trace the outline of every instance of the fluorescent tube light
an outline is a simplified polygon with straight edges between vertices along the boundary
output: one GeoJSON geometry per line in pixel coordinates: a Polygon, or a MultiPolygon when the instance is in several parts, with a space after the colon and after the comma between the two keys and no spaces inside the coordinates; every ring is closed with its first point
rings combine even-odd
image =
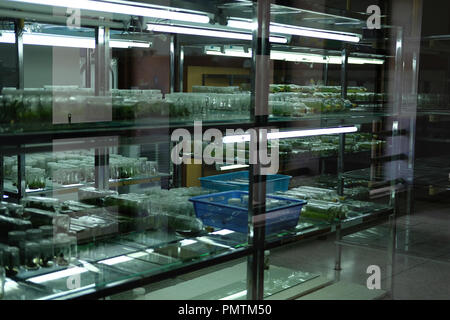
{"type": "MultiPolygon", "coordinates": [[[[149,32],[150,31],[173,33],[190,35],[223,38],[243,40],[252,40],[252,35],[247,33],[243,33],[217,30],[196,28],[185,27],[169,25],[151,24],[147,24],[149,32]]],[[[287,39],[283,37],[270,37],[269,40],[270,42],[279,43],[287,43],[287,39]]]]}
{"type": "MultiPolygon", "coordinates": [[[[270,55],[270,59],[275,60],[289,61],[296,62],[331,64],[342,64],[342,57],[338,56],[330,56],[324,55],[293,52],[275,51],[271,51],[270,55]]],[[[250,48],[247,53],[241,49],[231,49],[225,48],[223,52],[217,49],[206,48],[205,53],[209,55],[225,56],[238,57],[250,58],[252,55],[252,51],[250,48]]],[[[382,59],[365,58],[349,57],[348,62],[350,64],[377,64],[379,65],[384,64],[384,60],[382,59]]]]}
{"type": "Polygon", "coordinates": [[[325,135],[338,134],[358,132],[358,127],[354,126],[351,127],[327,128],[322,129],[300,130],[296,131],[278,132],[272,132],[268,133],[268,140],[276,139],[280,139],[300,137],[316,136],[325,135]]]}
{"type": "Polygon", "coordinates": [[[220,171],[231,170],[235,169],[246,168],[250,166],[248,165],[243,165],[235,164],[237,165],[232,165],[224,166],[220,167],[220,171]]]}
{"type": "Polygon", "coordinates": [[[72,8],[86,10],[111,13],[122,14],[137,16],[141,16],[160,19],[174,20],[207,24],[210,20],[206,14],[187,13],[176,11],[160,9],[155,9],[141,5],[133,4],[130,2],[117,3],[86,0],[76,0],[78,1],[70,0],[11,0],[17,2],[51,6],[72,8]]]}
{"type": "MultiPolygon", "coordinates": [[[[359,36],[343,33],[335,32],[331,32],[323,30],[286,25],[276,24],[270,24],[270,33],[276,33],[294,35],[308,37],[327,39],[343,41],[352,42],[359,42],[360,38],[359,36]]],[[[249,30],[253,30],[254,26],[252,22],[242,20],[238,20],[230,19],[227,24],[230,27],[241,29],[249,30]]]]}
{"type": "Polygon", "coordinates": [[[78,274],[82,274],[83,273],[88,272],[88,270],[84,268],[78,267],[72,267],[74,268],[69,268],[65,270],[51,273],[40,276],[35,277],[28,279],[28,281],[39,284],[42,283],[67,277],[78,274]]]}
{"type": "Polygon", "coordinates": [[[350,64],[376,64],[380,65],[384,64],[384,60],[382,59],[367,58],[363,58],[350,57],[349,56],[348,61],[350,64]]]}
{"type": "Polygon", "coordinates": [[[133,47],[148,48],[150,47],[150,43],[148,42],[139,42],[133,41],[115,40],[110,40],[109,43],[110,47],[113,48],[128,48],[133,47]]]}
{"type": "Polygon", "coordinates": [[[214,37],[235,39],[246,40],[252,40],[252,34],[223,31],[206,29],[183,27],[169,25],[147,24],[149,31],[164,32],[182,34],[203,36],[214,37]]]}
{"type": "Polygon", "coordinates": [[[269,38],[269,42],[276,43],[286,44],[288,42],[287,38],[283,37],[271,36],[269,38]]]}
{"type": "MultiPolygon", "coordinates": [[[[277,60],[297,62],[318,63],[327,63],[336,64],[337,62],[327,56],[315,54],[306,54],[293,52],[271,51],[270,58],[273,60],[277,60]]],[[[340,59],[339,61],[339,65],[341,63],[340,59]]]]}
{"type": "Polygon", "coordinates": [[[238,20],[230,19],[227,22],[227,26],[230,27],[235,28],[248,30],[252,30],[256,29],[257,25],[252,22],[242,20],[238,20]]]}
{"type": "MultiPolygon", "coordinates": [[[[29,45],[54,46],[59,47],[89,48],[94,49],[95,47],[95,39],[91,38],[70,36],[38,33],[23,33],[23,40],[24,44],[29,45]]],[[[150,47],[150,44],[145,42],[128,41],[124,40],[110,40],[110,48],[122,48],[139,47],[146,48],[150,47]]],[[[2,32],[0,38],[0,43],[15,43],[15,36],[13,32],[2,32]]]]}
{"type": "Polygon", "coordinates": [[[338,33],[322,31],[317,30],[313,29],[303,28],[291,26],[274,25],[270,24],[270,32],[285,34],[295,35],[300,36],[317,38],[335,40],[341,41],[352,42],[356,43],[360,41],[360,37],[353,35],[346,34],[342,33],[338,33]]]}
{"type": "MultiPolygon", "coordinates": [[[[295,131],[277,132],[271,132],[267,133],[267,140],[281,139],[303,137],[315,136],[337,134],[350,133],[357,132],[358,128],[355,126],[350,127],[326,128],[321,129],[299,130],[295,131]]],[[[223,143],[238,143],[243,142],[250,141],[250,134],[244,135],[237,135],[225,136],[223,139],[223,143]]]]}
{"type": "Polygon", "coordinates": [[[236,57],[251,58],[252,56],[252,55],[251,51],[247,52],[247,53],[242,51],[242,52],[239,51],[227,50],[223,53],[219,51],[209,50],[207,50],[206,53],[208,55],[227,56],[232,57],[236,57]]]}

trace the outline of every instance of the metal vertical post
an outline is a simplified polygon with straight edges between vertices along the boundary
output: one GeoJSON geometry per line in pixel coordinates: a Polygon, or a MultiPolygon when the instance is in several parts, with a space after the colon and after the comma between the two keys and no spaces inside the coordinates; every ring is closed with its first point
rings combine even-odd
{"type": "MultiPolygon", "coordinates": [[[[344,187],[343,175],[344,165],[345,143],[345,134],[339,134],[339,144],[338,165],[337,169],[338,173],[338,194],[343,197],[344,187]]],[[[342,51],[341,79],[341,98],[346,100],[347,96],[347,86],[348,80],[347,82],[348,60],[348,50],[346,46],[342,51]]]]}
{"type": "Polygon", "coordinates": [[[102,26],[97,27],[95,32],[96,44],[95,82],[95,94],[98,96],[105,96],[109,92],[110,83],[109,79],[110,67],[110,52],[109,47],[110,31],[108,27],[102,26]]]}
{"type": "Polygon", "coordinates": [[[329,64],[327,63],[325,63],[323,69],[323,76],[324,86],[327,86],[328,84],[328,78],[329,68],[329,64]]]}
{"type": "Polygon", "coordinates": [[[1,147],[0,149],[0,202],[3,201],[4,185],[4,158],[2,153],[1,152],[1,147]]]}
{"type": "MultiPolygon", "coordinates": [[[[264,297],[264,256],[265,234],[265,217],[266,185],[265,176],[261,174],[261,165],[258,153],[256,164],[251,164],[249,170],[250,181],[249,192],[248,242],[253,252],[248,256],[247,273],[247,299],[256,300],[262,300],[264,297]]],[[[270,0],[253,1],[254,19],[254,25],[258,27],[253,30],[253,40],[252,45],[253,49],[252,66],[254,76],[252,80],[252,109],[251,116],[255,125],[256,135],[256,141],[257,149],[252,151],[259,153],[262,135],[260,129],[267,125],[268,117],[269,73],[268,69],[270,52],[269,35],[270,11],[270,0]]]]}
{"type": "MultiPolygon", "coordinates": [[[[399,116],[401,111],[403,95],[403,63],[404,59],[403,52],[403,31],[401,27],[398,27],[395,31],[395,63],[393,93],[393,113],[394,115],[392,119],[392,144],[391,155],[396,154],[398,150],[400,150],[398,133],[399,131],[399,116]]],[[[395,164],[396,164],[394,176],[390,178],[391,182],[390,204],[393,208],[393,213],[389,218],[389,238],[387,250],[386,275],[386,289],[392,297],[394,290],[393,281],[395,256],[395,252],[397,244],[396,227],[396,218],[398,209],[398,205],[396,188],[397,174],[400,170],[400,166],[398,162],[393,159],[395,164]]],[[[392,166],[391,170],[395,169],[392,166]]]]}
{"type": "Polygon", "coordinates": [[[175,55],[176,57],[175,49],[176,35],[173,35],[173,33],[170,37],[170,93],[174,93],[175,89],[176,76],[175,71],[175,55]]]}
{"type": "MultiPolygon", "coordinates": [[[[96,44],[95,55],[96,60],[95,63],[95,94],[98,96],[105,96],[109,94],[110,90],[110,83],[109,79],[110,67],[110,50],[109,46],[110,32],[109,28],[104,26],[100,26],[96,28],[95,35],[96,44]]],[[[97,147],[95,150],[95,187],[100,190],[105,190],[109,189],[109,147],[97,147]]]]}
{"type": "Polygon", "coordinates": [[[25,156],[24,154],[20,154],[16,157],[18,157],[18,171],[17,182],[18,198],[19,200],[23,198],[25,196],[26,192],[26,188],[25,167],[25,156]]]}
{"type": "Polygon", "coordinates": [[[344,176],[343,178],[344,170],[344,165],[345,145],[345,134],[339,134],[339,144],[337,169],[338,175],[338,195],[343,196],[344,194],[344,176]]]}
{"type": "MultiPolygon", "coordinates": [[[[338,195],[343,197],[344,193],[344,179],[343,175],[344,169],[344,164],[345,142],[345,134],[340,134],[339,137],[338,165],[337,167],[338,175],[338,195]]],[[[339,271],[341,270],[341,266],[342,246],[338,243],[342,240],[341,229],[341,221],[339,220],[336,226],[336,242],[335,263],[336,277],[335,281],[339,281],[340,277],[339,271]]]]}
{"type": "Polygon", "coordinates": [[[23,19],[19,19],[15,21],[15,41],[16,55],[17,61],[16,60],[17,75],[17,89],[24,89],[24,66],[23,53],[24,55],[23,48],[23,33],[24,21],[23,19]]]}
{"type": "Polygon", "coordinates": [[[99,147],[95,149],[95,187],[100,190],[109,190],[109,148],[105,147],[99,147]]]}
{"type": "Polygon", "coordinates": [[[92,87],[91,78],[91,49],[87,48],[86,50],[86,54],[85,71],[85,82],[86,88],[90,88],[92,87]]]}
{"type": "MultiPolygon", "coordinates": [[[[339,144],[337,164],[338,182],[337,191],[339,196],[344,196],[344,179],[343,175],[344,171],[345,140],[345,134],[339,134],[339,144]]],[[[341,229],[341,221],[338,221],[336,228],[336,241],[335,264],[335,268],[336,274],[335,280],[338,281],[340,280],[341,261],[342,251],[342,246],[338,243],[342,240],[341,229]]],[[[341,98],[346,100],[347,96],[347,84],[348,50],[346,46],[342,51],[341,78],[341,98]]]]}
{"type": "MultiPolygon", "coordinates": [[[[15,21],[15,41],[16,55],[17,83],[16,85],[17,89],[24,89],[24,61],[23,57],[24,53],[23,48],[23,35],[24,19],[19,19],[15,21]]],[[[18,199],[20,199],[24,196],[26,192],[25,169],[25,154],[18,154],[18,168],[17,181],[18,199]]]]}
{"type": "Polygon", "coordinates": [[[178,75],[179,82],[179,86],[178,90],[179,92],[183,92],[184,88],[184,47],[182,46],[180,46],[179,59],[179,64],[178,68],[179,76],[178,75]]]}
{"type": "Polygon", "coordinates": [[[344,47],[341,54],[342,58],[341,71],[341,98],[346,100],[347,96],[347,88],[348,80],[347,82],[348,76],[347,78],[348,66],[348,48],[344,47]]]}

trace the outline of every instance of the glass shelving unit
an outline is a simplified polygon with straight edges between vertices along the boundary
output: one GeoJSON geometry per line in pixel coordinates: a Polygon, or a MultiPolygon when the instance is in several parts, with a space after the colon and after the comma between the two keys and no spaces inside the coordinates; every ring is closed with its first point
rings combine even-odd
{"type": "MultiPolygon", "coordinates": [[[[363,35],[359,44],[343,45],[343,41],[318,39],[273,31],[271,51],[315,57],[327,57],[328,61],[343,59],[345,63],[319,64],[326,67],[324,87],[328,87],[333,72],[339,74],[335,91],[321,97],[319,110],[300,116],[271,114],[270,86],[259,85],[262,79],[255,76],[236,93],[220,92],[194,92],[185,71],[190,62],[207,57],[205,49],[219,46],[218,60],[208,62],[220,67],[244,62],[245,70],[267,73],[270,68],[277,72],[278,65],[293,63],[285,58],[276,60],[266,71],[256,63],[256,47],[269,45],[270,39],[265,30],[248,30],[245,25],[254,19],[261,25],[291,25],[298,31],[307,28],[324,30],[328,33],[357,37],[366,16],[347,12],[335,12],[326,8],[290,8],[278,5],[266,6],[261,2],[241,1],[210,1],[194,8],[190,2],[176,1],[176,8],[156,7],[135,2],[122,4],[111,1],[97,1],[101,6],[95,10],[81,9],[80,27],[67,26],[65,8],[12,1],[2,1],[0,7],[11,20],[3,26],[2,39],[10,34],[16,41],[8,42],[17,56],[17,64],[13,68],[18,76],[16,89],[3,88],[3,109],[15,111],[2,116],[0,137],[1,169],[5,163],[5,157],[18,157],[14,164],[18,187],[16,192],[11,182],[2,178],[1,195],[8,201],[22,202],[23,198],[36,195],[57,198],[66,205],[71,225],[66,231],[77,234],[78,240],[68,246],[71,259],[68,263],[37,269],[20,267],[8,269],[4,299],[74,299],[98,298],[225,262],[248,258],[248,268],[262,261],[264,251],[305,240],[335,234],[339,243],[343,236],[382,222],[395,213],[395,203],[351,202],[346,194],[345,179],[353,176],[349,173],[344,174],[344,157],[360,154],[365,161],[381,156],[379,150],[347,151],[343,133],[336,141],[331,154],[311,153],[307,156],[281,158],[279,167],[287,172],[301,167],[300,162],[314,161],[333,162],[337,165],[332,185],[327,187],[335,192],[342,204],[352,206],[345,218],[322,220],[301,216],[295,228],[267,235],[249,219],[250,235],[218,228],[185,226],[197,222],[191,214],[186,214],[183,220],[173,207],[161,203],[188,202],[186,198],[205,193],[194,188],[185,194],[177,195],[188,166],[173,166],[170,161],[170,134],[177,129],[195,130],[193,120],[203,120],[203,132],[214,127],[222,131],[231,128],[275,127],[285,131],[355,126],[359,132],[378,133],[371,130],[380,122],[384,128],[389,128],[389,120],[397,115],[395,99],[385,94],[380,101],[352,101],[352,109],[339,112],[324,111],[322,99],[331,98],[342,101],[347,99],[350,68],[349,59],[377,59],[384,62],[373,67],[388,69],[386,61],[398,58],[390,56],[388,44],[371,48],[373,35],[363,35]],[[82,89],[50,87],[41,90],[25,88],[23,55],[24,45],[29,46],[31,35],[57,37],[81,41],[80,59],[84,64],[82,89]],[[93,181],[64,185],[56,183],[33,191],[26,188],[27,158],[33,154],[74,151],[94,150],[90,155],[93,181]],[[110,61],[117,49],[128,54],[147,52],[163,56],[170,71],[168,88],[156,91],[127,88],[117,89],[110,61]],[[94,187],[103,192],[116,191],[120,194],[137,194],[160,197],[162,201],[151,200],[150,214],[142,217],[126,216],[118,204],[114,211],[104,204],[84,208],[78,203],[67,206],[70,196],[87,187],[94,187]],[[113,154],[135,159],[142,157],[158,163],[159,171],[128,177],[110,178],[113,154]],[[125,5],[134,12],[141,10],[142,14],[124,14],[104,8],[125,5]],[[243,48],[244,56],[226,57],[226,46],[243,48]],[[255,113],[257,103],[262,102],[262,117],[255,113]],[[230,26],[230,20],[237,20],[241,25],[230,26]],[[90,111],[94,108],[98,112],[91,118],[90,111]],[[218,37],[220,32],[234,35],[218,37]]],[[[239,298],[263,299],[274,295],[281,289],[268,283],[266,288],[259,282],[261,278],[254,271],[246,283],[233,284],[226,290],[229,295],[245,292],[239,298]]],[[[289,283],[294,286],[316,278],[316,274],[304,271],[289,283]]],[[[255,189],[256,183],[250,182],[250,199],[264,199],[267,192],[255,189]]],[[[264,215],[265,208],[249,203],[250,218],[264,215]]],[[[391,128],[383,130],[386,137],[397,136],[398,132],[391,128]]],[[[250,165],[249,174],[256,177],[257,166],[250,165]]],[[[285,270],[275,277],[289,277],[292,273],[285,270]]],[[[222,298],[222,292],[217,291],[208,297],[222,298]]],[[[3,238],[4,250],[8,241],[6,232],[3,238]]],[[[278,73],[272,80],[282,80],[278,73]]]]}

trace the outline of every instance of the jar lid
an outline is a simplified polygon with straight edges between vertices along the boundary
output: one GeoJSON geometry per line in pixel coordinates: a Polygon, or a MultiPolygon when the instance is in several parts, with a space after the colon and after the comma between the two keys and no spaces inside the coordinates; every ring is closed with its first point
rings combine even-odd
{"type": "Polygon", "coordinates": [[[8,242],[12,243],[16,243],[22,240],[25,240],[26,238],[26,233],[23,231],[12,231],[8,232],[8,242]]]}
{"type": "Polygon", "coordinates": [[[26,231],[26,236],[27,240],[38,240],[42,238],[43,233],[41,229],[30,229],[26,231]]]}

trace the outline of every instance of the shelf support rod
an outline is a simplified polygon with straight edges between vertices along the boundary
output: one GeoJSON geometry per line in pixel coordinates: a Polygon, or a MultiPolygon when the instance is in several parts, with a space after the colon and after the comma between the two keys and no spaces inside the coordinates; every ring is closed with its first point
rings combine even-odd
{"type": "Polygon", "coordinates": [[[263,300],[264,296],[264,265],[265,229],[266,193],[266,176],[262,174],[262,167],[260,162],[259,153],[261,146],[262,139],[261,128],[267,126],[268,116],[269,74],[269,65],[270,50],[269,35],[270,13],[270,0],[259,0],[253,2],[253,21],[258,27],[253,30],[252,50],[253,54],[252,59],[252,69],[254,76],[252,80],[252,94],[251,98],[252,106],[251,117],[254,123],[256,134],[256,145],[257,159],[256,164],[251,164],[249,168],[249,204],[248,227],[248,242],[251,247],[251,253],[247,259],[247,299],[256,300],[263,300]]]}
{"type": "Polygon", "coordinates": [[[106,96],[109,91],[110,87],[109,77],[110,69],[110,50],[109,46],[110,32],[109,28],[101,26],[96,28],[95,32],[96,48],[95,79],[95,92],[96,96],[106,96]]]}
{"type": "Polygon", "coordinates": [[[23,198],[26,194],[26,188],[25,167],[25,154],[21,153],[17,155],[18,164],[17,181],[18,201],[23,198]]]}
{"type": "Polygon", "coordinates": [[[176,35],[172,34],[171,36],[170,34],[170,93],[174,93],[175,91],[175,81],[176,83],[175,69],[176,51],[175,53],[176,39],[176,35]]]}
{"type": "Polygon", "coordinates": [[[4,201],[3,200],[4,188],[4,157],[0,150],[0,202],[4,201]]]}
{"type": "Polygon", "coordinates": [[[23,48],[23,34],[24,20],[22,19],[17,19],[14,24],[15,30],[15,44],[16,54],[17,62],[16,60],[17,76],[17,89],[24,89],[24,71],[23,48]]]}

